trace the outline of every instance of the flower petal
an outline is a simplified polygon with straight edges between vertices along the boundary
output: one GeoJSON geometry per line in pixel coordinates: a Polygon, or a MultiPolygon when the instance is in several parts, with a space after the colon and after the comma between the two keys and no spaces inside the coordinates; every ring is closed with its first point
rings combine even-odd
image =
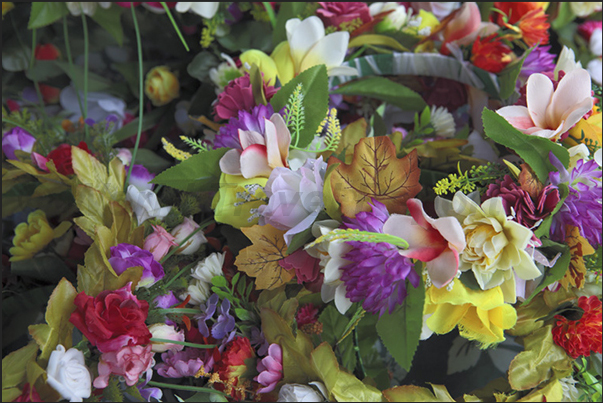
{"type": "Polygon", "coordinates": [[[269,177],[272,170],[268,164],[267,157],[266,146],[258,144],[253,144],[244,150],[241,154],[240,158],[241,174],[247,179],[259,176],[269,177]]]}
{"type": "MultiPolygon", "coordinates": [[[[585,99],[590,99],[591,103],[588,109],[585,113],[592,108],[591,87],[591,79],[589,73],[584,69],[580,68],[572,71],[565,75],[559,82],[558,86],[553,95],[546,113],[546,120],[548,124],[548,128],[557,127],[562,120],[563,115],[568,111],[572,110],[583,103],[585,99]]],[[[545,126],[538,125],[544,128],[545,126]]]]}
{"type": "Polygon", "coordinates": [[[313,46],[325,36],[324,23],[316,16],[312,16],[299,23],[289,20],[286,25],[289,41],[291,56],[299,73],[302,61],[313,46]]]}
{"type": "Polygon", "coordinates": [[[427,269],[432,282],[436,288],[440,288],[448,284],[456,275],[458,270],[459,258],[458,252],[448,249],[447,249],[436,258],[426,263],[426,269],[427,269]]]}
{"type": "Polygon", "coordinates": [[[497,110],[496,113],[497,113],[508,121],[512,126],[521,131],[524,131],[536,127],[529,112],[527,108],[523,106],[507,106],[497,110]]]}
{"type": "Polygon", "coordinates": [[[249,131],[239,129],[238,131],[239,139],[241,146],[243,150],[250,146],[254,144],[258,144],[265,145],[265,141],[264,136],[257,132],[249,130],[249,131]]]}
{"type": "Polygon", "coordinates": [[[349,33],[346,31],[341,31],[330,34],[323,38],[306,54],[301,63],[300,72],[317,65],[324,64],[328,67],[333,66],[339,66],[343,63],[349,42],[349,33]]]}
{"type": "MultiPolygon", "coordinates": [[[[276,139],[283,166],[287,166],[286,162],[289,154],[289,148],[291,141],[291,136],[290,132],[285,123],[282,117],[279,113],[274,113],[270,119],[270,122],[273,123],[274,127],[276,131],[276,139]]],[[[266,136],[267,146],[269,147],[272,145],[268,142],[268,138],[266,136]]]]}
{"type": "Polygon", "coordinates": [[[551,103],[554,91],[553,83],[548,77],[539,73],[530,75],[527,84],[526,96],[527,108],[535,126],[542,128],[551,128],[547,126],[547,122],[550,124],[547,113],[551,103]]]}
{"type": "Polygon", "coordinates": [[[232,175],[241,175],[241,166],[240,164],[241,150],[232,149],[227,151],[220,160],[219,164],[221,171],[227,174],[232,175]]]}

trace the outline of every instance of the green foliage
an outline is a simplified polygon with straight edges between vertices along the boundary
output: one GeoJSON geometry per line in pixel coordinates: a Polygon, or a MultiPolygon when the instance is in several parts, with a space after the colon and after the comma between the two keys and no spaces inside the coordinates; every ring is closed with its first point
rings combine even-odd
{"type": "Polygon", "coordinates": [[[30,259],[12,262],[11,267],[11,273],[20,276],[24,276],[51,283],[57,283],[64,277],[71,281],[75,281],[75,276],[72,270],[69,269],[62,259],[53,255],[46,255],[44,256],[36,256],[35,259],[30,259]]]}
{"type": "Polygon", "coordinates": [[[102,393],[104,401],[119,402],[124,402],[124,396],[122,391],[120,387],[120,383],[117,376],[111,376],[107,387],[103,389],[103,393],[102,393]]]}
{"type": "Polygon", "coordinates": [[[187,71],[189,75],[203,82],[209,80],[209,73],[210,69],[218,66],[220,62],[216,56],[212,53],[208,51],[199,52],[187,66],[187,71]]]}
{"type": "Polygon", "coordinates": [[[298,83],[293,92],[289,97],[285,110],[285,122],[291,133],[292,142],[295,146],[298,143],[301,131],[303,130],[305,122],[305,113],[303,104],[304,98],[303,85],[302,83],[298,83]]]}
{"type": "Polygon", "coordinates": [[[504,70],[499,73],[500,93],[500,97],[503,101],[507,99],[514,93],[518,77],[524,62],[533,49],[531,48],[526,50],[521,58],[513,62],[506,66],[504,70]]]}
{"type": "Polygon", "coordinates": [[[183,135],[179,137],[182,140],[187,144],[193,148],[197,150],[198,153],[209,151],[209,150],[206,144],[200,139],[193,139],[189,137],[183,135]]]}
{"type": "Polygon", "coordinates": [[[91,18],[113,36],[120,48],[123,44],[123,30],[120,19],[124,8],[113,5],[106,9],[99,6],[91,17],[91,18]]]}
{"type": "Polygon", "coordinates": [[[43,27],[51,24],[58,20],[64,16],[70,14],[64,2],[31,2],[32,5],[30,17],[28,24],[28,29],[34,29],[43,27]]]}
{"type": "Polygon", "coordinates": [[[485,192],[489,183],[493,183],[497,180],[502,179],[508,172],[506,168],[501,164],[493,164],[489,161],[486,165],[474,166],[468,171],[462,172],[459,163],[458,168],[458,173],[449,174],[447,178],[440,179],[434,187],[434,192],[438,195],[452,194],[458,191],[468,194],[474,191],[478,187],[481,193],[485,192]]]}
{"type": "Polygon", "coordinates": [[[561,255],[557,260],[553,267],[545,269],[544,277],[538,287],[534,291],[522,304],[522,306],[526,305],[541,291],[546,287],[551,284],[562,279],[567,271],[571,260],[571,253],[568,245],[557,243],[544,238],[542,243],[542,247],[540,248],[545,254],[549,254],[554,257],[557,253],[561,253],[561,255]]]}

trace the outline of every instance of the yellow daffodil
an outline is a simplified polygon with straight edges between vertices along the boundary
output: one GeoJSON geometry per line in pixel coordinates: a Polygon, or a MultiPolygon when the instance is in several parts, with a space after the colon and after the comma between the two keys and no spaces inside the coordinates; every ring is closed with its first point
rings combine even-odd
{"type": "Polygon", "coordinates": [[[170,102],[179,96],[179,82],[176,76],[171,72],[167,66],[157,66],[150,70],[147,74],[145,81],[145,93],[152,102],[154,106],[161,106],[170,102]]]}
{"type": "Polygon", "coordinates": [[[9,250],[12,256],[9,261],[19,261],[29,259],[40,251],[54,239],[59,237],[65,233],[70,226],[70,223],[66,222],[61,223],[54,231],[49,224],[44,211],[40,210],[36,210],[28,215],[27,223],[24,222],[17,225],[15,229],[15,236],[13,239],[14,246],[9,250]]]}
{"type": "Polygon", "coordinates": [[[218,222],[228,224],[236,228],[248,227],[258,224],[258,216],[257,210],[260,205],[265,204],[266,196],[263,189],[269,179],[265,177],[258,177],[247,179],[239,175],[230,175],[222,173],[220,180],[220,187],[218,192],[214,198],[212,204],[215,214],[215,220],[218,222]]]}

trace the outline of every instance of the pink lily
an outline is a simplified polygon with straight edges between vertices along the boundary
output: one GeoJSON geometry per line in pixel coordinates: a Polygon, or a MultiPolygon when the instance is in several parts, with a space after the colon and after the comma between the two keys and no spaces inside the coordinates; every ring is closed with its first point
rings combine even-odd
{"type": "Polygon", "coordinates": [[[283,377],[283,365],[282,348],[277,344],[270,344],[268,351],[268,355],[263,359],[258,361],[256,368],[259,373],[260,374],[253,379],[265,387],[257,389],[257,393],[268,393],[273,391],[278,383],[283,377]]]}
{"type": "Polygon", "coordinates": [[[276,113],[271,116],[270,120],[265,119],[265,133],[263,134],[253,131],[239,130],[239,139],[243,150],[235,149],[229,150],[222,158],[219,163],[221,169],[225,174],[234,175],[241,175],[245,178],[248,179],[260,176],[269,177],[273,169],[277,167],[288,167],[287,159],[291,140],[291,135],[285,123],[280,114],[276,113]]]}
{"type": "Polygon", "coordinates": [[[527,81],[527,89],[526,93],[527,107],[514,105],[504,107],[496,111],[500,115],[516,128],[526,134],[550,139],[556,141],[566,132],[574,126],[593,107],[593,99],[591,93],[591,78],[587,70],[579,68],[569,72],[560,80],[556,89],[552,81],[546,76],[540,73],[532,74],[527,81]]]}
{"type": "Polygon", "coordinates": [[[433,284],[438,288],[445,286],[456,276],[459,264],[459,254],[465,249],[466,243],[464,232],[458,220],[454,217],[445,217],[434,219],[425,214],[421,200],[412,198],[406,202],[411,216],[392,214],[384,224],[383,229],[384,233],[396,236],[406,240],[410,246],[406,249],[399,251],[400,255],[426,262],[426,268],[433,284]]]}

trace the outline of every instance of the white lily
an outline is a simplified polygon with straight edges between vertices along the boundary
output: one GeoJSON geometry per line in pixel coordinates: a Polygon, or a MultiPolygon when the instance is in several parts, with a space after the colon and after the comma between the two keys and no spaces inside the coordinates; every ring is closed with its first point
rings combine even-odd
{"type": "Polygon", "coordinates": [[[186,12],[191,11],[207,19],[211,19],[215,15],[217,11],[219,6],[219,2],[178,2],[175,8],[177,12],[182,13],[186,12]]]}
{"type": "Polygon", "coordinates": [[[171,206],[161,207],[155,193],[149,189],[141,191],[133,185],[129,185],[126,196],[126,200],[129,201],[140,225],[149,218],[157,218],[162,219],[167,216],[171,209],[171,206]]]}

